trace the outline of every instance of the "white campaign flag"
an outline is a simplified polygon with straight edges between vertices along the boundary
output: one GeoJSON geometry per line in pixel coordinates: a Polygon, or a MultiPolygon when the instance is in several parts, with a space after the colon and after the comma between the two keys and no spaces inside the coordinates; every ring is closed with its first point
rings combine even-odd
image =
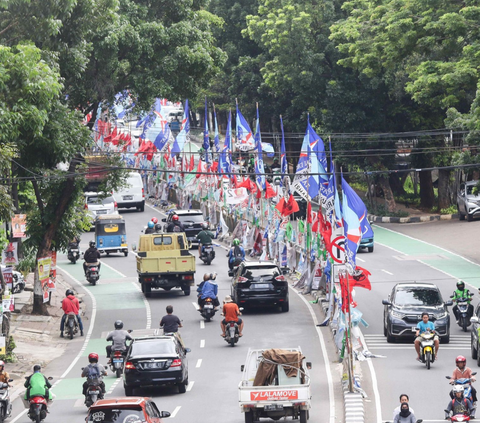
{"type": "Polygon", "coordinates": [[[220,212],[220,224],[222,231],[222,237],[225,237],[228,233],[228,227],[224,219],[223,214],[224,213],[220,212]]]}

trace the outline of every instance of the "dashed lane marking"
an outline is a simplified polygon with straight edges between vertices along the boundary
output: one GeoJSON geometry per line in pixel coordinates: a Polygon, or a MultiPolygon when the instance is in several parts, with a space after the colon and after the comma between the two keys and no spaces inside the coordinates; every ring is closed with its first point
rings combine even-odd
{"type": "Polygon", "coordinates": [[[192,389],[195,382],[194,381],[190,381],[186,389],[186,391],[191,391],[191,389],[192,389]]]}
{"type": "Polygon", "coordinates": [[[205,324],[204,320],[201,320],[200,323],[200,328],[203,329],[205,328],[205,324]]]}
{"type": "Polygon", "coordinates": [[[192,302],[193,307],[198,311],[199,307],[197,303],[196,302],[192,302]]]}
{"type": "Polygon", "coordinates": [[[390,275],[392,275],[394,274],[384,269],[380,269],[385,273],[386,273],[390,275]]]}
{"type": "MultiPolygon", "coordinates": [[[[151,308],[149,303],[146,297],[145,297],[142,292],[143,300],[146,310],[146,319],[147,317],[146,330],[151,329],[151,325],[152,321],[151,316],[151,308]]],[[[132,283],[137,290],[141,292],[141,289],[136,282],[132,282],[132,283]]]]}
{"type": "Polygon", "coordinates": [[[181,406],[177,406],[174,410],[170,415],[169,419],[171,419],[175,418],[175,417],[181,408],[181,406]]]}
{"type": "Polygon", "coordinates": [[[107,395],[108,395],[112,394],[114,390],[119,383],[122,379],[123,378],[117,378],[117,379],[113,384],[107,393],[107,395]]]}
{"type": "Polygon", "coordinates": [[[205,346],[205,341],[203,338],[200,342],[200,348],[204,348],[205,346]]]}
{"type": "Polygon", "coordinates": [[[202,363],[202,359],[198,359],[196,364],[196,368],[200,368],[202,363]]]}

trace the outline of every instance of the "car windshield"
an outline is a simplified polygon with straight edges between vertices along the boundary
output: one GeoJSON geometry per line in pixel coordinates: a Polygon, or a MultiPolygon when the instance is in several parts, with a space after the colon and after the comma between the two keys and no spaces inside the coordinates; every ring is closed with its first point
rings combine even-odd
{"type": "Polygon", "coordinates": [[[433,288],[421,288],[423,289],[415,288],[403,288],[397,290],[395,297],[395,304],[401,306],[437,306],[443,303],[441,296],[438,290],[433,288]]]}
{"type": "Polygon", "coordinates": [[[203,214],[189,214],[187,215],[179,215],[180,221],[183,222],[192,222],[196,223],[200,222],[204,222],[206,220],[203,218],[203,214]]]}
{"type": "Polygon", "coordinates": [[[162,339],[164,340],[158,339],[160,340],[144,341],[138,341],[133,343],[132,349],[131,356],[139,356],[165,354],[176,354],[175,347],[174,343],[170,340],[162,339]]]}
{"type": "Polygon", "coordinates": [[[474,195],[473,191],[476,186],[477,185],[467,185],[466,187],[467,195],[474,195]]]}
{"type": "Polygon", "coordinates": [[[136,423],[145,422],[145,418],[143,410],[138,406],[132,406],[128,408],[96,408],[90,412],[88,417],[87,422],[98,423],[136,423]]]}
{"type": "Polygon", "coordinates": [[[103,204],[104,205],[113,203],[114,201],[113,197],[108,197],[101,199],[101,197],[99,196],[88,196],[86,199],[88,205],[99,205],[103,204]]]}
{"type": "Polygon", "coordinates": [[[268,278],[270,279],[278,276],[281,274],[279,268],[274,265],[272,266],[266,266],[250,267],[252,266],[245,267],[242,276],[249,278],[249,279],[268,278]]]}

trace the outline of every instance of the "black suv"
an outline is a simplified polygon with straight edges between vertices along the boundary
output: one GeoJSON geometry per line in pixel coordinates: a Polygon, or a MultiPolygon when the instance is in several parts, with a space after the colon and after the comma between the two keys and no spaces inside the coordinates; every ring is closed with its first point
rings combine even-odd
{"type": "Polygon", "coordinates": [[[126,396],[133,396],[135,388],[155,387],[169,385],[176,385],[180,393],[185,393],[188,382],[188,362],[186,356],[190,349],[184,349],[176,335],[168,335],[164,336],[151,336],[135,338],[128,349],[124,367],[124,387],[126,396]]]}
{"type": "Polygon", "coordinates": [[[447,307],[452,305],[452,301],[444,302],[437,286],[433,284],[423,283],[401,283],[394,286],[393,290],[386,300],[381,301],[384,306],[384,334],[387,338],[387,342],[391,343],[400,338],[411,338],[415,335],[412,329],[422,320],[421,316],[423,312],[429,313],[429,320],[435,324],[436,331],[443,343],[448,343],[450,336],[450,320],[449,311],[447,307]]]}
{"type": "Polygon", "coordinates": [[[236,302],[239,307],[258,306],[280,306],[283,312],[289,312],[289,306],[288,283],[279,266],[272,262],[242,262],[238,268],[233,278],[231,290],[232,299],[236,302]]]}
{"type": "Polygon", "coordinates": [[[164,226],[164,232],[166,232],[168,225],[172,220],[173,215],[179,215],[179,220],[183,225],[185,229],[185,233],[188,241],[193,242],[197,242],[196,236],[202,229],[202,224],[206,223],[201,210],[190,209],[192,210],[177,210],[170,212],[167,218],[163,218],[162,221],[167,223],[164,226]]]}

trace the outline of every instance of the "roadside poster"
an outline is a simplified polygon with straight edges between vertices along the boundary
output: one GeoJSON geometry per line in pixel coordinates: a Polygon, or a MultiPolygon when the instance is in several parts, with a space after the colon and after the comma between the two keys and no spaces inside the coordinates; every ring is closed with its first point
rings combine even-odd
{"type": "Polygon", "coordinates": [[[2,264],[9,266],[17,265],[18,263],[17,247],[18,243],[16,242],[10,242],[7,247],[3,252],[2,257],[2,264]]]}
{"type": "Polygon", "coordinates": [[[37,264],[38,262],[38,272],[39,278],[41,282],[43,295],[43,301],[44,303],[49,301],[49,285],[50,277],[51,261],[52,261],[51,257],[46,257],[42,258],[39,258],[37,264]]]}
{"type": "Polygon", "coordinates": [[[15,307],[14,306],[14,295],[10,292],[12,291],[8,291],[8,294],[3,295],[2,298],[2,303],[3,311],[8,311],[13,312],[15,307]]]}
{"type": "Polygon", "coordinates": [[[48,282],[49,292],[55,291],[56,289],[56,269],[57,255],[56,251],[52,251],[49,255],[51,259],[51,265],[49,273],[49,280],[48,282]]]}
{"type": "Polygon", "coordinates": [[[322,274],[321,262],[317,260],[315,264],[313,280],[312,287],[313,290],[318,290],[320,285],[320,282],[322,274]]]}
{"type": "Polygon", "coordinates": [[[11,291],[13,290],[13,268],[11,267],[6,267],[2,269],[2,271],[3,277],[7,288],[11,291]]]}
{"type": "Polygon", "coordinates": [[[0,355],[5,355],[6,353],[6,340],[4,336],[0,336],[0,355]]]}
{"type": "Polygon", "coordinates": [[[26,237],[25,230],[26,232],[26,214],[15,214],[12,218],[12,230],[13,238],[22,238],[26,237]]]}

